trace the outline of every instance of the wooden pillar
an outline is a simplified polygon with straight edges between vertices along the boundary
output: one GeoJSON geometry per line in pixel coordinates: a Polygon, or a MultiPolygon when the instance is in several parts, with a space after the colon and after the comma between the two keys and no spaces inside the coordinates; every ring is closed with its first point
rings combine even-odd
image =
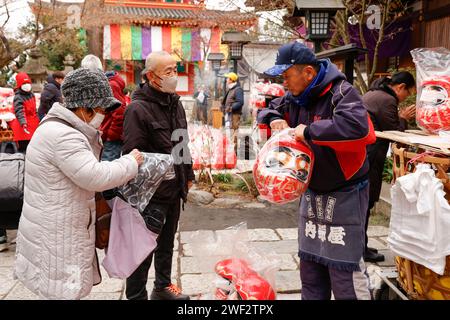
{"type": "Polygon", "coordinates": [[[88,53],[91,54],[95,55],[101,59],[102,61],[103,59],[103,27],[91,27],[86,30],[87,36],[87,41],[88,53]]]}
{"type": "Polygon", "coordinates": [[[86,29],[88,53],[95,55],[103,61],[103,33],[102,16],[104,13],[104,0],[85,0],[85,5],[83,6],[82,19],[82,25],[84,25],[86,29]]]}

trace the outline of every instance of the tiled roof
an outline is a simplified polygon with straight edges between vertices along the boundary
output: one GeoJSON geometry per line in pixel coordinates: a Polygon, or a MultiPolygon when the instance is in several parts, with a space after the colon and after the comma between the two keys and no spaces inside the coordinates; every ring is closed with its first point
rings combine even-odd
{"type": "Polygon", "coordinates": [[[196,18],[196,11],[184,9],[155,8],[146,8],[118,6],[108,6],[108,11],[118,14],[128,16],[140,16],[150,18],[179,19],[196,18]]]}
{"type": "Polygon", "coordinates": [[[107,10],[113,14],[117,14],[125,18],[163,19],[184,20],[182,19],[206,20],[213,21],[223,19],[228,17],[232,20],[237,21],[245,21],[254,20],[256,16],[249,14],[243,14],[234,12],[230,12],[211,10],[192,10],[186,9],[164,8],[133,7],[130,6],[108,6],[107,10]]]}
{"type": "MultiPolygon", "coordinates": [[[[248,28],[248,26],[255,24],[257,19],[255,15],[241,13],[237,11],[230,11],[208,10],[200,8],[187,9],[179,8],[167,8],[147,7],[116,5],[111,5],[107,4],[103,7],[96,7],[101,11],[96,11],[92,15],[84,14],[82,23],[84,27],[91,25],[102,24],[120,23],[124,22],[133,23],[166,23],[168,20],[171,25],[185,24],[202,25],[205,27],[219,26],[222,28],[248,28]]],[[[67,9],[69,5],[78,4],[76,3],[56,1],[55,7],[50,3],[46,2],[42,2],[42,11],[54,15],[62,14],[61,16],[67,15],[67,9]]],[[[32,9],[37,10],[38,8],[35,2],[29,4],[32,9]]]]}

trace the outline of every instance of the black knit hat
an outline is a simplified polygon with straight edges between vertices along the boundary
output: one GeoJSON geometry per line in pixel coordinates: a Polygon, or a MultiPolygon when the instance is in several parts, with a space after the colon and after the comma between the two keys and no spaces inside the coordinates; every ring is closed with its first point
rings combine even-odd
{"type": "Polygon", "coordinates": [[[86,68],[79,68],[67,74],[61,86],[61,90],[64,100],[64,106],[69,109],[79,108],[77,107],[94,108],[101,107],[108,112],[112,111],[121,106],[121,102],[114,97],[107,78],[101,70],[90,70],[86,68]]]}

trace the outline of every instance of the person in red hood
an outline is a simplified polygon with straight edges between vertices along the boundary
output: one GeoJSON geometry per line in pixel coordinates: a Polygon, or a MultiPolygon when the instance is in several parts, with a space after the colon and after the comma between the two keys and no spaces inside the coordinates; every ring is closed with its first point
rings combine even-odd
{"type": "Polygon", "coordinates": [[[101,129],[103,133],[102,138],[104,145],[102,156],[102,161],[111,161],[120,158],[121,151],[123,143],[122,137],[123,129],[124,114],[127,103],[126,102],[126,97],[124,91],[125,87],[125,83],[122,77],[116,71],[106,71],[106,75],[113,93],[114,97],[120,101],[122,105],[114,111],[107,114],[102,124],[101,129]]]}
{"type": "Polygon", "coordinates": [[[132,90],[129,88],[125,88],[124,92],[125,94],[125,100],[127,107],[131,102],[131,96],[132,90]]]}
{"type": "Polygon", "coordinates": [[[31,78],[25,72],[21,72],[16,75],[16,83],[15,94],[13,104],[16,119],[12,120],[9,124],[14,134],[14,141],[18,142],[20,152],[25,152],[28,144],[39,124],[39,119],[37,114],[35,94],[32,91],[31,78]]]}

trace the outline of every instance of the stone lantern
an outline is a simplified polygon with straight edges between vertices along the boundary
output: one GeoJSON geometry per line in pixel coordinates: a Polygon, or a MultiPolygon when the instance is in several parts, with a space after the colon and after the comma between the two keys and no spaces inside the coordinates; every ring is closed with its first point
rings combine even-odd
{"type": "Polygon", "coordinates": [[[68,54],[69,55],[66,55],[64,60],[63,63],[65,67],[63,72],[64,72],[65,75],[71,71],[75,70],[74,69],[75,61],[72,55],[68,54]]]}
{"type": "Polygon", "coordinates": [[[23,68],[19,71],[25,72],[30,76],[32,83],[32,92],[41,92],[45,83],[47,76],[47,70],[45,66],[46,60],[38,48],[34,48],[30,50],[29,57],[23,68]]]}

